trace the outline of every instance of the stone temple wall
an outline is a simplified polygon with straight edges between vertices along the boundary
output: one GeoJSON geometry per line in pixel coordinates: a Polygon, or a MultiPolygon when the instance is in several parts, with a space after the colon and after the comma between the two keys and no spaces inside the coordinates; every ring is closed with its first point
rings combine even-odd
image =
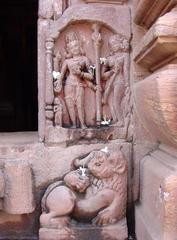
{"type": "MultiPolygon", "coordinates": [[[[175,240],[177,235],[176,222],[177,222],[176,201],[177,192],[176,185],[176,178],[177,180],[176,169],[177,156],[176,147],[177,137],[176,132],[177,128],[176,119],[177,115],[176,100],[176,49],[177,45],[176,32],[176,24],[177,14],[176,7],[177,1],[134,1],[134,6],[133,15],[134,23],[133,27],[134,31],[133,51],[134,71],[134,98],[137,111],[137,119],[141,122],[137,128],[138,130],[141,123],[144,127],[144,132],[148,133],[146,138],[137,130],[135,131],[137,135],[136,140],[137,145],[134,149],[136,156],[134,160],[139,164],[140,172],[140,193],[135,212],[137,239],[166,239],[175,240]],[[148,145],[152,150],[143,157],[139,158],[139,148],[146,150],[148,145]],[[157,147],[155,143],[158,143],[157,147]]],[[[138,193],[135,187],[135,199],[138,193]]]]}
{"type": "Polygon", "coordinates": [[[68,240],[72,239],[123,240],[133,237],[135,231],[137,240],[176,240],[177,232],[177,192],[176,188],[177,176],[177,153],[176,149],[177,141],[177,117],[176,94],[177,90],[176,57],[177,48],[176,27],[177,1],[173,0],[154,1],[148,0],[39,0],[38,37],[38,86],[39,128],[37,133],[3,133],[0,137],[0,239],[13,239],[68,240]]]}
{"type": "Polygon", "coordinates": [[[132,171],[133,106],[130,74],[131,56],[131,4],[124,0],[98,1],[91,1],[39,0],[38,36],[38,88],[39,126],[38,133],[5,133],[1,135],[0,146],[0,239],[45,239],[49,240],[90,239],[126,239],[128,235],[128,225],[132,218],[132,171]]]}

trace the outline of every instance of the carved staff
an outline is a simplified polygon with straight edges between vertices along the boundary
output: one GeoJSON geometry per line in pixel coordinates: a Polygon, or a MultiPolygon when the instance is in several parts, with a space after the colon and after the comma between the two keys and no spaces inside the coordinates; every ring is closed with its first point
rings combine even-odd
{"type": "Polygon", "coordinates": [[[94,23],[92,28],[93,30],[92,39],[94,43],[95,50],[95,54],[96,72],[96,83],[97,87],[96,94],[96,121],[98,126],[100,126],[101,122],[101,117],[102,115],[101,110],[102,106],[101,99],[101,74],[100,57],[100,53],[102,41],[100,30],[101,26],[97,23],[95,25],[94,23]]]}

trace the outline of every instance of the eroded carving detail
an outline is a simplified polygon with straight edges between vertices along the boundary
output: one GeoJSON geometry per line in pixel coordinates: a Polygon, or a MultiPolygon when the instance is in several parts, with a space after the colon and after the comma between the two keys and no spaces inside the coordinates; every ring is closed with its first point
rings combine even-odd
{"type": "Polygon", "coordinates": [[[7,212],[11,214],[25,214],[34,212],[35,206],[33,191],[33,187],[32,176],[31,167],[28,161],[23,160],[19,160],[15,159],[17,160],[9,160],[4,164],[4,168],[1,170],[0,168],[0,209],[2,209],[7,212]]]}
{"type": "Polygon", "coordinates": [[[40,219],[41,226],[45,228],[65,229],[68,234],[70,223],[70,219],[72,218],[78,221],[84,221],[101,226],[104,226],[117,223],[120,220],[125,218],[126,211],[127,191],[127,166],[126,161],[121,151],[105,151],[103,150],[91,152],[88,156],[81,160],[75,159],[74,164],[78,169],[70,172],[65,176],[63,181],[60,181],[49,186],[42,200],[42,208],[43,212],[40,219]]]}
{"type": "Polygon", "coordinates": [[[128,88],[127,63],[127,58],[126,53],[128,52],[129,48],[129,43],[127,39],[117,34],[110,37],[109,42],[110,54],[107,58],[103,59],[102,60],[103,65],[102,72],[102,80],[106,82],[103,95],[103,99],[102,100],[103,104],[108,104],[111,112],[113,123],[115,123],[120,127],[124,126],[124,120],[122,102],[124,95],[125,97],[126,91],[127,86],[128,88]]]}
{"type": "Polygon", "coordinates": [[[68,4],[68,0],[39,0],[39,17],[49,19],[57,20],[63,13],[66,8],[67,8],[68,4]]]}
{"type": "Polygon", "coordinates": [[[129,111],[129,100],[130,96],[129,79],[129,41],[124,37],[118,34],[110,36],[109,43],[110,53],[107,58],[101,58],[101,49],[102,39],[99,25],[94,23],[92,27],[93,31],[92,38],[95,49],[95,64],[91,63],[90,59],[85,56],[83,48],[77,34],[73,32],[68,32],[65,37],[66,56],[62,64],[62,57],[59,51],[53,59],[53,72],[54,82],[53,86],[54,92],[54,125],[61,127],[68,124],[63,124],[63,119],[64,111],[68,113],[70,120],[68,127],[76,128],[77,127],[86,128],[85,120],[85,114],[86,110],[84,104],[84,96],[85,88],[88,87],[95,92],[96,105],[94,106],[96,113],[95,118],[98,126],[101,124],[101,120],[104,120],[106,115],[109,115],[106,110],[108,105],[111,116],[109,123],[121,127],[126,127],[125,118],[129,115],[127,111],[129,111]]]}
{"type": "MultiPolygon", "coordinates": [[[[54,90],[56,94],[60,95],[63,89],[64,98],[69,115],[71,123],[71,128],[76,128],[78,121],[81,128],[86,128],[85,120],[84,99],[84,88],[88,87],[94,90],[96,89],[93,83],[93,75],[90,69],[90,60],[85,56],[78,37],[75,32],[70,32],[65,35],[65,40],[67,55],[61,67],[61,72],[58,72],[59,74],[56,81],[54,83],[54,90]]],[[[58,105],[61,105],[59,112],[61,112],[62,105],[61,101],[58,105]]],[[[55,121],[56,124],[56,118],[55,121]]],[[[59,97],[58,100],[59,102],[59,97]]]]}

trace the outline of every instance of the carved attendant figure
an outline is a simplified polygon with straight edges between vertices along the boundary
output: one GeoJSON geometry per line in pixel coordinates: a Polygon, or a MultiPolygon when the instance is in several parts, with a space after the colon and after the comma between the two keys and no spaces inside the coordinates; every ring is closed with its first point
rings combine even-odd
{"type": "Polygon", "coordinates": [[[108,104],[112,115],[113,121],[115,123],[120,127],[124,125],[123,112],[121,107],[121,103],[124,95],[125,93],[125,88],[127,84],[128,80],[127,62],[127,58],[125,55],[129,48],[129,44],[127,39],[122,36],[118,35],[114,35],[109,38],[110,55],[101,63],[105,64],[103,65],[102,74],[102,80],[108,81],[106,83],[105,90],[103,96],[103,104],[108,104]],[[109,99],[111,92],[112,91],[113,97],[113,101],[112,103],[109,99]]]}
{"type": "MultiPolygon", "coordinates": [[[[84,101],[84,88],[89,87],[95,91],[95,87],[92,82],[93,76],[91,72],[89,72],[90,61],[87,57],[83,55],[83,51],[80,44],[79,40],[77,36],[74,32],[69,32],[66,36],[66,41],[67,59],[63,62],[61,70],[61,74],[58,80],[58,86],[62,86],[64,81],[64,93],[66,105],[72,125],[72,128],[76,128],[77,122],[77,116],[80,123],[80,128],[86,128],[85,122],[84,101]]],[[[61,91],[61,88],[58,89],[61,91]]]]}

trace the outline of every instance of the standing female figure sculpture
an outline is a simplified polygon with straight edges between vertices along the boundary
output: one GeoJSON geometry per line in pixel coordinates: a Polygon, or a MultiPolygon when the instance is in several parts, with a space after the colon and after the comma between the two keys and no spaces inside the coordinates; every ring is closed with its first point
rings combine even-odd
{"type": "Polygon", "coordinates": [[[62,64],[60,78],[59,76],[58,81],[59,91],[62,91],[62,86],[64,86],[64,94],[66,106],[67,108],[72,125],[71,128],[76,128],[77,124],[77,118],[82,129],[86,128],[85,120],[84,97],[84,88],[89,87],[95,91],[95,87],[92,82],[93,76],[91,72],[89,71],[90,63],[89,59],[84,55],[81,46],[80,42],[75,32],[70,32],[66,34],[65,39],[66,49],[67,53],[67,57],[62,64]]]}
{"type": "Polygon", "coordinates": [[[128,82],[127,77],[127,57],[125,53],[127,52],[129,48],[129,44],[128,40],[124,37],[120,35],[117,34],[110,37],[109,42],[110,54],[103,62],[104,64],[102,70],[102,80],[106,80],[106,83],[102,100],[103,104],[108,104],[109,106],[112,117],[113,123],[114,123],[120,127],[124,126],[123,111],[121,105],[121,103],[125,93],[125,89],[128,82]],[[110,98],[111,93],[112,91],[112,103],[109,98],[110,98]]]}

